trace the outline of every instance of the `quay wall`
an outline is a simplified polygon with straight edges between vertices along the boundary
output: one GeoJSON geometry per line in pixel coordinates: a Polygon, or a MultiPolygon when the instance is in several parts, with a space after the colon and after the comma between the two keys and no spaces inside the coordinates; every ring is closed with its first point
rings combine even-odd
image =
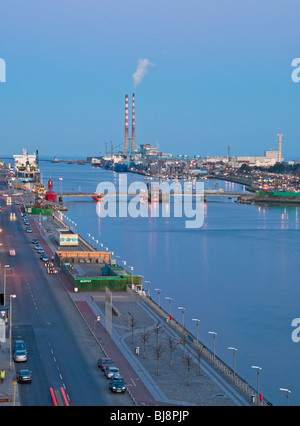
{"type": "Polygon", "coordinates": [[[220,358],[202,343],[189,331],[178,322],[173,316],[171,320],[169,314],[150,297],[145,295],[143,292],[135,292],[129,287],[127,287],[127,291],[131,294],[142,300],[149,305],[149,307],[160,315],[165,320],[167,324],[175,330],[181,337],[183,344],[188,346],[195,356],[206,362],[209,365],[232,386],[251,404],[265,406],[272,406],[272,403],[263,397],[261,401],[258,404],[257,397],[257,391],[249,384],[235,371],[230,367],[220,358]]]}

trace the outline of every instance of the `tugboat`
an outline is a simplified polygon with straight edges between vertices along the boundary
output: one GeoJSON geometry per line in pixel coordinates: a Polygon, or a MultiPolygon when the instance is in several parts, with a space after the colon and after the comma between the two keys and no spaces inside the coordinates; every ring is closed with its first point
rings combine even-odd
{"type": "Polygon", "coordinates": [[[103,197],[100,195],[94,195],[96,196],[92,196],[92,199],[97,202],[102,201],[103,201],[103,197]]]}

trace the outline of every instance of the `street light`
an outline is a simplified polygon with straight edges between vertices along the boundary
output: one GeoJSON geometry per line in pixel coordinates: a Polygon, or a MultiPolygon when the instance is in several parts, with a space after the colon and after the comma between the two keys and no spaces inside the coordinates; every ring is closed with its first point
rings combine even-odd
{"type": "Polygon", "coordinates": [[[133,280],[133,273],[134,267],[133,266],[129,266],[130,269],[131,267],[131,283],[132,291],[134,289],[133,280]]]}
{"type": "Polygon", "coordinates": [[[182,313],[182,327],[184,330],[184,313],[186,308],[184,307],[178,307],[179,311],[180,309],[182,313]]]}
{"type": "Polygon", "coordinates": [[[228,349],[233,351],[233,375],[235,379],[236,369],[236,355],[237,349],[234,347],[228,347],[228,349]]]}
{"type": "Polygon", "coordinates": [[[161,289],[156,288],[155,291],[157,291],[158,295],[158,305],[160,308],[160,297],[161,289]]]}
{"type": "Polygon", "coordinates": [[[258,394],[257,401],[257,405],[259,405],[259,379],[260,372],[262,369],[261,367],[257,366],[252,366],[250,367],[257,370],[257,396],[258,394]]]}
{"type": "Polygon", "coordinates": [[[280,390],[286,392],[287,404],[288,407],[289,405],[289,395],[291,392],[291,391],[285,388],[280,388],[280,390]]]}
{"type": "Polygon", "coordinates": [[[11,366],[12,352],[12,299],[17,297],[16,296],[15,294],[11,294],[10,297],[10,303],[9,320],[9,355],[10,353],[9,362],[9,370],[11,370],[11,366]]]}
{"type": "Polygon", "coordinates": [[[150,287],[151,281],[146,281],[144,282],[148,284],[148,298],[150,298],[150,287]]]}
{"type": "Polygon", "coordinates": [[[7,268],[11,267],[8,265],[4,265],[4,271],[3,286],[4,287],[3,290],[3,298],[4,300],[3,301],[5,307],[6,293],[6,272],[7,268]]]}
{"type": "Polygon", "coordinates": [[[172,319],[171,310],[171,306],[172,298],[170,297],[165,297],[166,300],[169,300],[169,315],[170,319],[172,319]]]}
{"type": "Polygon", "coordinates": [[[59,177],[60,185],[60,189],[61,195],[62,197],[62,184],[63,178],[61,177],[59,177]]]}
{"type": "Polygon", "coordinates": [[[209,331],[208,333],[213,335],[213,355],[215,361],[215,340],[217,333],[213,331],[209,331]]]}
{"type": "Polygon", "coordinates": [[[198,335],[200,319],[195,319],[197,318],[191,320],[198,322],[197,323],[197,344],[199,342],[198,335]]]}

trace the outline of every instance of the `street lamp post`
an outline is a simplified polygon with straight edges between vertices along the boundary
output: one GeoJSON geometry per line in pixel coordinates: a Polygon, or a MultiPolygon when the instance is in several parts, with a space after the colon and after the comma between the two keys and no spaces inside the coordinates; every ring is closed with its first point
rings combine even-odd
{"type": "Polygon", "coordinates": [[[215,362],[215,340],[217,333],[213,331],[209,331],[208,333],[213,335],[213,356],[215,362]]]}
{"type": "Polygon", "coordinates": [[[196,319],[196,318],[191,320],[196,321],[197,325],[197,343],[199,343],[198,335],[199,329],[199,327],[200,319],[196,319]]]}
{"type": "Polygon", "coordinates": [[[160,297],[161,289],[156,288],[155,291],[157,291],[158,295],[158,307],[160,307],[160,297]]]}
{"type": "Polygon", "coordinates": [[[60,184],[60,188],[61,198],[62,196],[62,184],[63,178],[61,177],[59,177],[60,184]]]}
{"type": "Polygon", "coordinates": [[[4,265],[4,270],[3,285],[3,302],[5,306],[6,302],[5,304],[6,301],[6,274],[7,268],[11,267],[8,265],[4,265]]]}
{"type": "Polygon", "coordinates": [[[16,296],[15,294],[11,294],[10,297],[10,303],[9,320],[9,370],[11,370],[12,348],[12,299],[17,297],[16,296]]]}
{"type": "Polygon", "coordinates": [[[182,313],[182,327],[184,330],[184,313],[186,308],[184,307],[178,307],[179,311],[180,309],[182,313]]]}
{"type": "Polygon", "coordinates": [[[148,284],[148,298],[150,298],[150,289],[151,281],[146,281],[144,282],[148,284]]]}
{"type": "Polygon", "coordinates": [[[169,301],[169,318],[172,319],[171,310],[171,306],[172,298],[170,297],[165,297],[165,299],[169,301]]]}
{"type": "Polygon", "coordinates": [[[233,376],[235,380],[236,368],[236,355],[237,349],[234,347],[228,347],[228,349],[233,351],[233,376]]]}
{"type": "Polygon", "coordinates": [[[259,380],[260,372],[262,369],[261,367],[257,366],[252,366],[250,367],[257,370],[257,405],[260,405],[260,401],[259,386],[259,380]]]}
{"type": "Polygon", "coordinates": [[[129,266],[131,269],[131,283],[132,291],[134,289],[133,278],[133,273],[134,267],[133,266],[129,266]]]}
{"type": "Polygon", "coordinates": [[[280,390],[286,392],[286,405],[289,406],[289,395],[291,392],[291,391],[285,388],[280,388],[280,390]]]}

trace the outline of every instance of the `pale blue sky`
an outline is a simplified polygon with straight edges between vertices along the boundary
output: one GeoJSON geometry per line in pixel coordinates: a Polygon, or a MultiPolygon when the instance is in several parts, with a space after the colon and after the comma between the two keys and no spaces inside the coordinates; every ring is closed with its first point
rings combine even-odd
{"type": "Polygon", "coordinates": [[[1,155],[19,153],[24,146],[32,153],[38,148],[41,155],[75,155],[90,156],[104,152],[106,142],[122,146],[124,139],[124,97],[128,94],[131,109],[131,95],[135,90],[136,104],[136,144],[149,143],[159,147],[164,152],[197,155],[226,155],[229,144],[233,155],[261,155],[266,149],[277,148],[277,133],[283,133],[283,154],[285,158],[300,157],[300,85],[291,80],[291,61],[300,55],[299,0],[150,0],[0,0],[0,57],[6,61],[6,83],[0,83],[0,121],[1,155]],[[134,91],[133,77],[139,59],[145,58],[152,63],[142,81],[134,91]]]}

